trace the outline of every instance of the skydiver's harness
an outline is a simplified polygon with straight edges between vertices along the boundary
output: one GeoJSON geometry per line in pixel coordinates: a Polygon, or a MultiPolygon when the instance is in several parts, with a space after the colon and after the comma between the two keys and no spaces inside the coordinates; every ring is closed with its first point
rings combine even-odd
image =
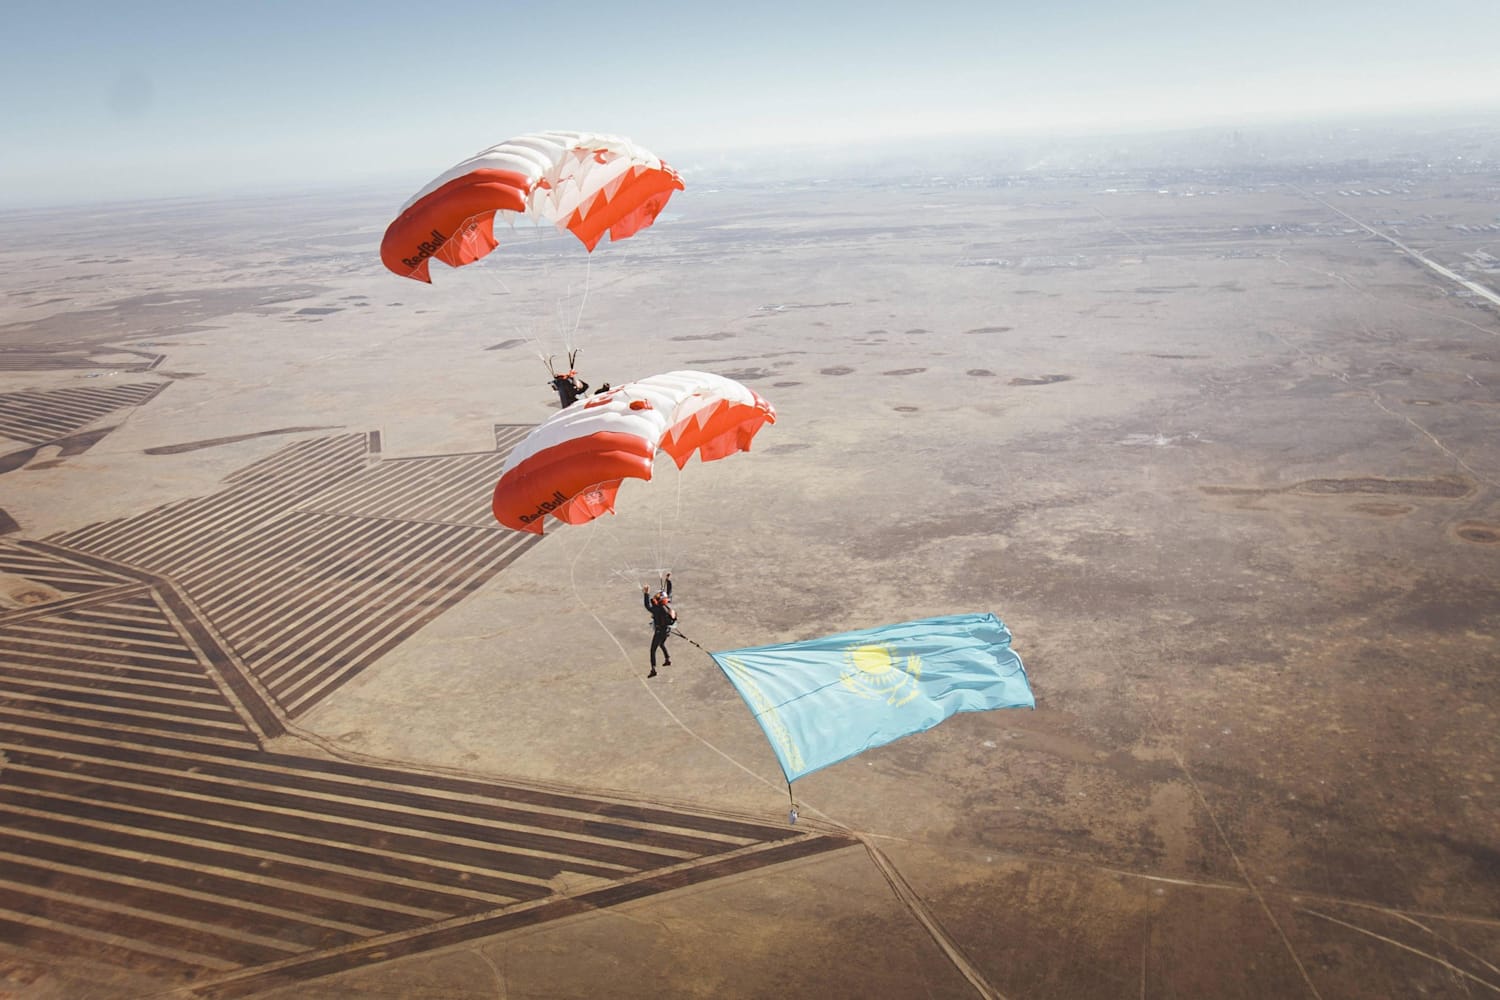
{"type": "Polygon", "coordinates": [[[576,356],[581,353],[581,348],[577,348],[568,352],[568,367],[569,371],[562,375],[557,372],[555,364],[555,356],[549,354],[545,360],[545,364],[549,373],[554,379],[576,375],[576,356]]]}
{"type": "Polygon", "coordinates": [[[560,401],[565,407],[586,393],[589,385],[577,377],[576,358],[581,351],[581,347],[568,352],[568,370],[561,374],[556,371],[554,356],[549,355],[544,362],[552,379],[551,386],[559,393],[560,401]]]}
{"type": "Polygon", "coordinates": [[[674,629],[677,618],[676,610],[671,607],[670,596],[666,589],[659,589],[656,595],[650,597],[646,603],[646,609],[651,617],[654,631],[661,635],[671,634],[674,629]]]}

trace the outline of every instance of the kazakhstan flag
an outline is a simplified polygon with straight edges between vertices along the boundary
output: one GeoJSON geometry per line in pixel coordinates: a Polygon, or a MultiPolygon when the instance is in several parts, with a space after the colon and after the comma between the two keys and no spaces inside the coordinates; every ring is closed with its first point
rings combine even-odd
{"type": "Polygon", "coordinates": [[[804,641],[710,653],[751,709],[773,747],[788,781],[910,734],[928,729],[957,712],[1036,706],[1022,662],[1010,648],[1011,632],[993,613],[937,617],[804,641]]]}

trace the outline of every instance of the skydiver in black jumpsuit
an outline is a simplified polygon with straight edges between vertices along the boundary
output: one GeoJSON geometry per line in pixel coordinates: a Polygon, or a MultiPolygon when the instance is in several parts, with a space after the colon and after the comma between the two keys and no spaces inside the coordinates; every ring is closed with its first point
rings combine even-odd
{"type": "Polygon", "coordinates": [[[653,596],[648,586],[642,585],[644,607],[652,617],[653,627],[653,637],[649,653],[651,668],[647,678],[656,676],[656,653],[659,647],[664,657],[664,666],[671,666],[671,660],[665,644],[677,619],[676,612],[670,606],[672,583],[670,573],[665,575],[663,589],[653,596]]]}
{"type": "Polygon", "coordinates": [[[550,384],[558,394],[561,406],[564,410],[586,392],[589,386],[578,377],[575,371],[570,371],[564,374],[554,376],[550,384]]]}

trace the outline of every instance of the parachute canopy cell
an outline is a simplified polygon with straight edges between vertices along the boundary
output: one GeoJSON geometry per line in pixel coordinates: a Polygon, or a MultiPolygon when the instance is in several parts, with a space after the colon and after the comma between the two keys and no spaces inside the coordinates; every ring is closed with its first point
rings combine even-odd
{"type": "Polygon", "coordinates": [[[1036,706],[1021,659],[1011,648],[1011,631],[992,613],[971,613],[923,619],[797,642],[710,653],[744,699],[771,744],[788,781],[905,736],[931,728],[957,712],[1036,706]]]}
{"type": "Polygon", "coordinates": [[[666,452],[681,470],[695,452],[707,463],[750,449],[752,439],[765,424],[776,422],[774,406],[739,382],[717,375],[698,371],[675,371],[620,385],[605,393],[577,401],[536,427],[509,455],[494,490],[492,507],[495,518],[506,527],[541,534],[547,514],[569,524],[582,524],[614,509],[616,494],[624,478],[651,479],[655,453],[666,452]]]}
{"type": "Polygon", "coordinates": [[[651,225],[674,191],[684,189],[679,174],[649,151],[620,136],[576,132],[543,132],[520,136],[484,150],[445,171],[414,195],[387,229],[381,247],[382,262],[395,274],[430,283],[429,264],[434,259],[457,268],[482,258],[498,245],[493,233],[495,212],[517,213],[554,224],[559,230],[572,232],[591,252],[607,231],[612,240],[622,240],[651,225]]]}

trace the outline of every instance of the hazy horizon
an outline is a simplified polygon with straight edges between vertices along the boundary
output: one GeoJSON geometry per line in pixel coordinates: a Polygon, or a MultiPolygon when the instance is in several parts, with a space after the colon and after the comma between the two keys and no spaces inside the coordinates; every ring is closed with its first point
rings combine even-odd
{"type": "Polygon", "coordinates": [[[1500,35],[1500,6],[1478,0],[1454,0],[1375,13],[1354,3],[1262,6],[1253,11],[1158,0],[1126,9],[1086,1],[1037,10],[976,9],[960,4],[771,6],[748,10],[657,4],[647,18],[588,1],[538,15],[461,3],[418,9],[390,4],[268,4],[209,10],[155,3],[128,9],[88,2],[22,9],[10,15],[0,49],[0,83],[14,96],[0,116],[9,149],[0,166],[0,207],[55,205],[281,186],[430,177],[464,156],[514,135],[550,127],[627,134],[675,164],[715,151],[853,145],[903,137],[917,147],[953,136],[1094,135],[1438,111],[1500,111],[1500,66],[1481,45],[1455,46],[1454,39],[1500,35]]]}
{"type": "MultiPolygon", "coordinates": [[[[1500,109],[1459,109],[1447,111],[1260,121],[1235,124],[1159,128],[952,134],[920,144],[889,136],[858,143],[804,143],[775,149],[762,146],[680,147],[670,161],[692,186],[845,178],[890,179],[913,173],[961,176],[1209,167],[1271,167],[1302,163],[1329,167],[1426,153],[1436,160],[1465,160],[1456,149],[1466,149],[1475,168],[1500,159],[1500,109]],[[1455,133],[1472,133],[1471,145],[1452,142],[1455,133]]],[[[435,170],[410,165],[366,176],[339,178],[320,173],[234,184],[177,185],[172,191],[90,189],[71,196],[17,201],[0,194],[0,214],[142,203],[289,196],[333,191],[402,195],[424,183],[435,170]]],[[[453,162],[467,154],[453,152],[453,162]]]]}

